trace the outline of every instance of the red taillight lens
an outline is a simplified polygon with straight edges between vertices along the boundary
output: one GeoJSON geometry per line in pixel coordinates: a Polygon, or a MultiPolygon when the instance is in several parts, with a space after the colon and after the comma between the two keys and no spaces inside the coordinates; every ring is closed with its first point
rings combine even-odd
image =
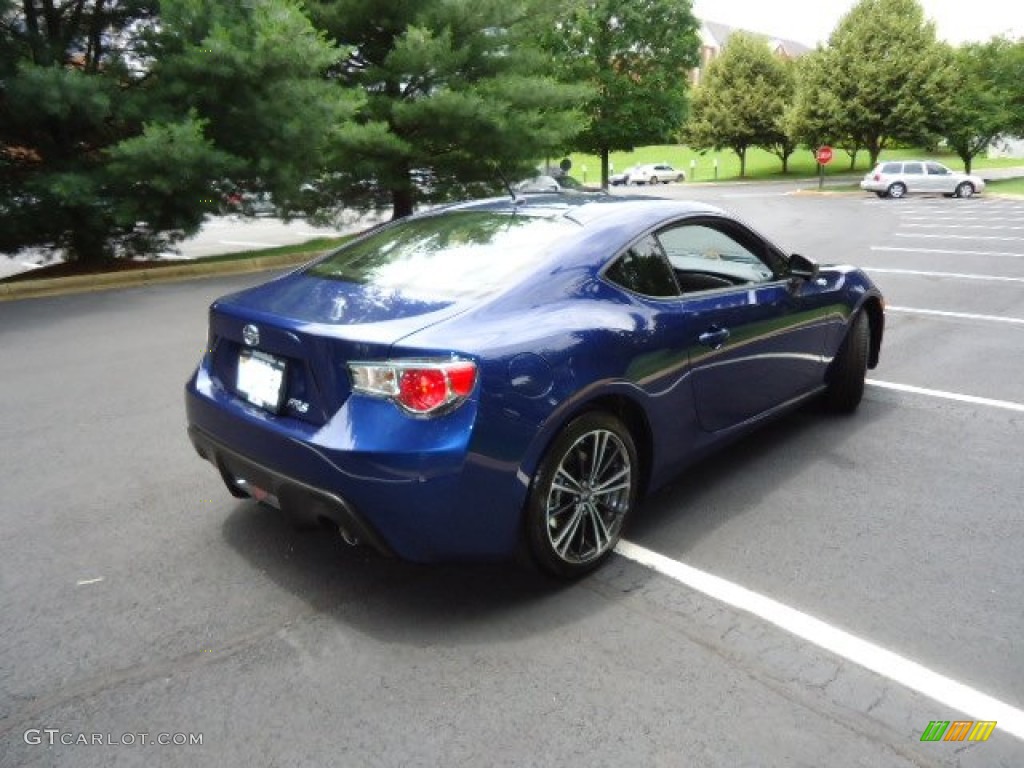
{"type": "Polygon", "coordinates": [[[881,175],[876,173],[874,176],[874,181],[878,182],[879,181],[881,180],[881,175]]]}
{"type": "Polygon", "coordinates": [[[471,393],[476,381],[476,367],[474,363],[468,362],[452,363],[446,368],[452,392],[458,397],[466,397],[471,393]]]}
{"type": "Polygon", "coordinates": [[[444,371],[437,369],[415,369],[403,371],[400,376],[398,399],[401,404],[413,411],[422,413],[431,411],[445,404],[448,400],[448,387],[444,371]]]}
{"type": "Polygon", "coordinates": [[[349,364],[354,391],[390,399],[401,405],[405,410],[417,414],[430,414],[448,406],[454,407],[471,394],[476,382],[477,370],[475,363],[467,361],[396,360],[382,363],[355,362],[349,364]]]}

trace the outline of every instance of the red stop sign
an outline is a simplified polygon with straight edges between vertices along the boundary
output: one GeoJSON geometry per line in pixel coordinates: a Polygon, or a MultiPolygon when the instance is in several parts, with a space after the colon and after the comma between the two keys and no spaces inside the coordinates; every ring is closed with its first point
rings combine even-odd
{"type": "Polygon", "coordinates": [[[833,147],[825,145],[817,149],[816,156],[817,162],[822,165],[827,165],[833,158],[833,147]]]}

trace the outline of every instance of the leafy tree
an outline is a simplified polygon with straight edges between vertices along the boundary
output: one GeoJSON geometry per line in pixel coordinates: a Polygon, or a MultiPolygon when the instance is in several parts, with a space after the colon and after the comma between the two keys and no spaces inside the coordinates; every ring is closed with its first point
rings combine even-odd
{"type": "Polygon", "coordinates": [[[394,217],[409,215],[419,199],[438,199],[493,188],[501,173],[512,176],[526,173],[540,158],[559,148],[581,127],[582,119],[576,106],[583,92],[577,87],[560,83],[550,74],[551,64],[527,34],[535,0],[309,0],[307,10],[317,26],[351,49],[351,54],[329,72],[340,87],[354,87],[366,92],[368,99],[357,115],[358,126],[337,133],[333,152],[324,158],[325,174],[320,184],[321,201],[380,207],[390,203],[394,217]]]}
{"type": "Polygon", "coordinates": [[[787,104],[793,101],[793,78],[786,65],[773,54],[763,38],[739,32],[731,36],[722,54],[711,62],[694,96],[693,114],[683,133],[688,143],[698,149],[732,149],[740,158],[740,177],[745,175],[746,151],[753,146],[775,147],[784,163],[791,152],[785,124],[787,104]]]}
{"type": "Polygon", "coordinates": [[[797,148],[799,141],[797,130],[798,124],[798,115],[795,102],[797,62],[773,57],[779,68],[778,84],[785,97],[777,117],[774,136],[760,146],[780,158],[783,173],[788,173],[788,159],[797,148]]]}
{"type": "Polygon", "coordinates": [[[791,115],[793,133],[800,142],[812,149],[825,145],[834,146],[845,151],[850,158],[850,169],[855,167],[857,154],[863,148],[857,135],[856,125],[843,123],[853,116],[843,109],[838,95],[832,87],[831,79],[837,67],[831,59],[836,56],[835,50],[820,48],[798,60],[796,96],[791,115]]]}
{"type": "Polygon", "coordinates": [[[1021,87],[1018,81],[1005,82],[1005,74],[1010,71],[1009,58],[1012,54],[1012,44],[1004,39],[996,38],[984,44],[966,44],[955,51],[955,82],[946,129],[943,134],[948,144],[962,160],[966,171],[970,173],[974,157],[984,151],[999,135],[1010,132],[1013,123],[1012,100],[1015,90],[1019,93],[1021,87]]]}
{"type": "Polygon", "coordinates": [[[1016,136],[1024,136],[1024,38],[1020,38],[1011,43],[1006,43],[998,76],[1008,94],[1008,107],[1010,111],[1010,126],[1008,132],[1016,136]]]}
{"type": "Polygon", "coordinates": [[[245,3],[208,4],[197,0],[161,0],[120,0],[25,0],[0,6],[0,247],[0,251],[32,246],[64,248],[68,259],[91,260],[156,252],[198,229],[206,212],[216,207],[212,182],[222,178],[266,178],[276,190],[289,175],[294,182],[293,165],[321,143],[347,113],[338,90],[323,82],[322,73],[341,53],[317,34],[293,0],[249,0],[245,3]]]}
{"type": "Polygon", "coordinates": [[[829,103],[837,109],[834,131],[841,138],[846,138],[869,152],[871,165],[875,164],[881,151],[894,142],[926,144],[942,133],[952,93],[952,58],[948,48],[937,43],[933,24],[926,21],[918,0],[861,0],[839,22],[828,42],[830,54],[823,59],[825,69],[819,86],[832,94],[829,103]]]}
{"type": "Polygon", "coordinates": [[[324,155],[337,134],[346,129],[365,99],[358,91],[342,89],[325,80],[325,73],[349,53],[329,43],[304,14],[299,0],[250,0],[246,2],[212,3],[202,0],[161,0],[161,31],[151,36],[147,51],[153,58],[150,93],[145,106],[150,119],[172,120],[185,108],[206,120],[206,134],[216,147],[239,161],[232,180],[242,186],[268,191],[285,211],[300,208],[299,189],[322,169],[324,155]]]}
{"type": "Polygon", "coordinates": [[[560,8],[543,38],[566,79],[589,84],[594,91],[583,107],[590,124],[572,143],[576,149],[601,156],[602,187],[608,184],[608,159],[610,151],[630,151],[639,145],[668,142],[675,134],[688,113],[688,72],[698,64],[698,23],[692,14],[690,3],[683,0],[569,0],[560,8]]]}

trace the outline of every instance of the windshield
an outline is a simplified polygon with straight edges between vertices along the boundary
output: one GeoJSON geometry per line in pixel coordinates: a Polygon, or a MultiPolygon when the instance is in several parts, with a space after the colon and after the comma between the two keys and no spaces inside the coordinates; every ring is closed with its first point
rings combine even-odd
{"type": "Polygon", "coordinates": [[[408,220],[380,231],[342,248],[308,269],[306,274],[355,283],[405,295],[432,299],[455,300],[484,296],[507,284],[512,277],[541,261],[556,242],[579,230],[578,225],[566,219],[484,211],[455,211],[436,216],[408,220]]]}

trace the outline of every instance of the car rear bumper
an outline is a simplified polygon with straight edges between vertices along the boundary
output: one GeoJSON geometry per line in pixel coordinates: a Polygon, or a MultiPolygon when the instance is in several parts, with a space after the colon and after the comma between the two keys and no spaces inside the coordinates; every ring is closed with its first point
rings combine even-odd
{"type": "Polygon", "coordinates": [[[261,498],[264,492],[275,497],[279,507],[305,518],[325,518],[336,523],[355,538],[381,552],[415,562],[504,559],[514,554],[518,541],[518,527],[523,501],[516,465],[472,449],[471,438],[482,430],[476,428],[477,405],[469,401],[441,421],[409,419],[390,403],[370,398],[350,398],[327,424],[319,426],[285,418],[279,419],[243,402],[214,383],[202,367],[187,384],[185,394],[188,434],[200,456],[215,465],[234,495],[261,498]]]}
{"type": "Polygon", "coordinates": [[[216,466],[233,496],[250,496],[262,502],[266,496],[272,497],[282,509],[299,517],[316,519],[325,518],[335,523],[345,534],[347,540],[365,544],[386,556],[394,556],[394,552],[377,531],[358,511],[354,506],[336,493],[313,486],[252,460],[217,440],[195,425],[189,425],[188,435],[199,456],[216,466]]]}

